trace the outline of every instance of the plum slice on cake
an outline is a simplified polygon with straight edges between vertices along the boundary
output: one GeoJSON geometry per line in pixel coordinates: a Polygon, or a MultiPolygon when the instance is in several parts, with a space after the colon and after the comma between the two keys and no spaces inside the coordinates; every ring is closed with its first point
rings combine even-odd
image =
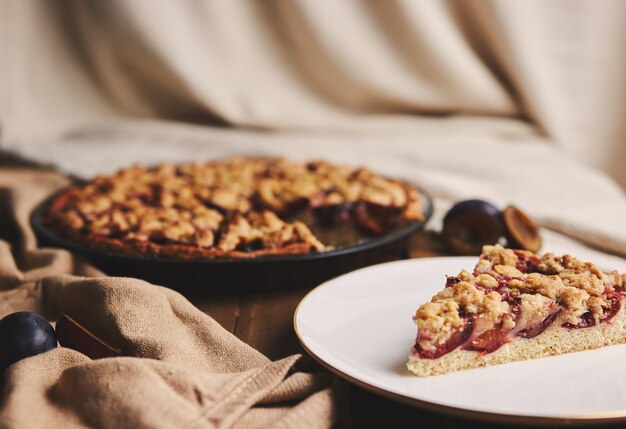
{"type": "Polygon", "coordinates": [[[585,350],[626,342],[626,317],[624,308],[626,276],[615,271],[604,273],[593,263],[581,261],[569,255],[560,256],[550,253],[538,255],[528,251],[507,249],[499,246],[485,246],[473,272],[464,270],[455,276],[447,277],[445,288],[435,295],[431,301],[420,306],[413,319],[418,329],[416,341],[407,361],[407,368],[418,376],[441,374],[472,368],[585,350]]]}

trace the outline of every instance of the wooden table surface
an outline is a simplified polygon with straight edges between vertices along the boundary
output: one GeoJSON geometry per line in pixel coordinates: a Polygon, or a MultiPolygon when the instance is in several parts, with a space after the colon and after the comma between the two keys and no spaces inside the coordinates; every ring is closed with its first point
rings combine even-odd
{"type": "MultiPolygon", "coordinates": [[[[292,320],[294,309],[309,290],[288,290],[279,292],[265,293],[242,293],[234,295],[186,295],[195,305],[217,320],[223,326],[242,340],[263,353],[271,359],[277,359],[296,353],[306,354],[300,346],[293,329],[292,320]]],[[[467,420],[430,412],[404,405],[364,390],[338,378],[341,408],[340,428],[401,428],[486,429],[526,427],[467,420]]],[[[409,256],[414,258],[446,255],[445,248],[433,234],[420,233],[413,237],[410,243],[409,256]]],[[[615,424],[602,427],[611,428],[625,428],[626,424],[615,424]]],[[[542,426],[554,428],[559,426],[542,426]]]]}

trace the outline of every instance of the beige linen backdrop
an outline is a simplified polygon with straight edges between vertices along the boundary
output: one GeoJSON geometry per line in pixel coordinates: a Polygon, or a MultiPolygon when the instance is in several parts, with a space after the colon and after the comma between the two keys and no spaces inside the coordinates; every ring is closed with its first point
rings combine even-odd
{"type": "Polygon", "coordinates": [[[515,201],[536,216],[544,225],[612,253],[626,254],[626,202],[623,191],[604,175],[582,165],[601,167],[626,186],[626,146],[621,140],[626,127],[626,49],[626,3],[618,0],[531,0],[493,1],[396,0],[186,1],[150,0],[64,1],[10,0],[0,1],[0,147],[85,177],[136,162],[179,161],[245,153],[327,158],[367,166],[421,183],[438,197],[450,199],[483,197],[500,204],[515,201]]]}
{"type": "Polygon", "coordinates": [[[626,125],[626,4],[619,0],[543,0],[506,1],[378,0],[194,1],[110,0],[105,2],[10,0],[0,3],[2,54],[2,122],[5,144],[32,138],[50,139],[82,125],[120,116],[167,119],[270,129],[301,128],[353,128],[380,122],[409,122],[414,115],[458,115],[512,117],[529,120],[543,133],[580,159],[607,169],[626,186],[626,173],[621,165],[626,157],[626,146],[622,141],[626,125]]]}

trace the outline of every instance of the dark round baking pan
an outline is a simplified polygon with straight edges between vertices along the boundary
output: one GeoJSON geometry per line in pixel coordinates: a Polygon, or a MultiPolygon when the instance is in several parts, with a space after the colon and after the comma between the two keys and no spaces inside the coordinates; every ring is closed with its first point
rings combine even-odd
{"type": "Polygon", "coordinates": [[[292,288],[311,288],[331,278],[369,265],[406,258],[408,254],[408,243],[411,236],[422,228],[432,213],[432,199],[422,191],[425,201],[425,221],[401,226],[382,236],[364,239],[353,245],[341,247],[325,252],[301,255],[271,256],[247,259],[178,260],[165,257],[142,257],[95,249],[63,237],[45,223],[45,215],[49,206],[59,193],[53,194],[37,206],[30,215],[30,222],[40,246],[65,248],[81,256],[108,275],[140,278],[155,284],[182,291],[199,292],[253,291],[292,288]]]}

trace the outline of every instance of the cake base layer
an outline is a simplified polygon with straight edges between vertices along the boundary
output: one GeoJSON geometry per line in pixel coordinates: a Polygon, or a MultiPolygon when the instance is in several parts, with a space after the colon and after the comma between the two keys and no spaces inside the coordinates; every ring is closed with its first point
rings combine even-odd
{"type": "Polygon", "coordinates": [[[558,320],[536,337],[528,339],[516,337],[492,353],[482,353],[458,349],[436,359],[421,359],[412,348],[406,367],[417,376],[427,376],[447,373],[484,366],[496,365],[516,361],[527,360],[550,356],[599,348],[605,346],[626,343],[626,317],[625,300],[622,300],[621,309],[611,321],[601,323],[592,327],[576,329],[567,329],[562,327],[558,320]]]}

